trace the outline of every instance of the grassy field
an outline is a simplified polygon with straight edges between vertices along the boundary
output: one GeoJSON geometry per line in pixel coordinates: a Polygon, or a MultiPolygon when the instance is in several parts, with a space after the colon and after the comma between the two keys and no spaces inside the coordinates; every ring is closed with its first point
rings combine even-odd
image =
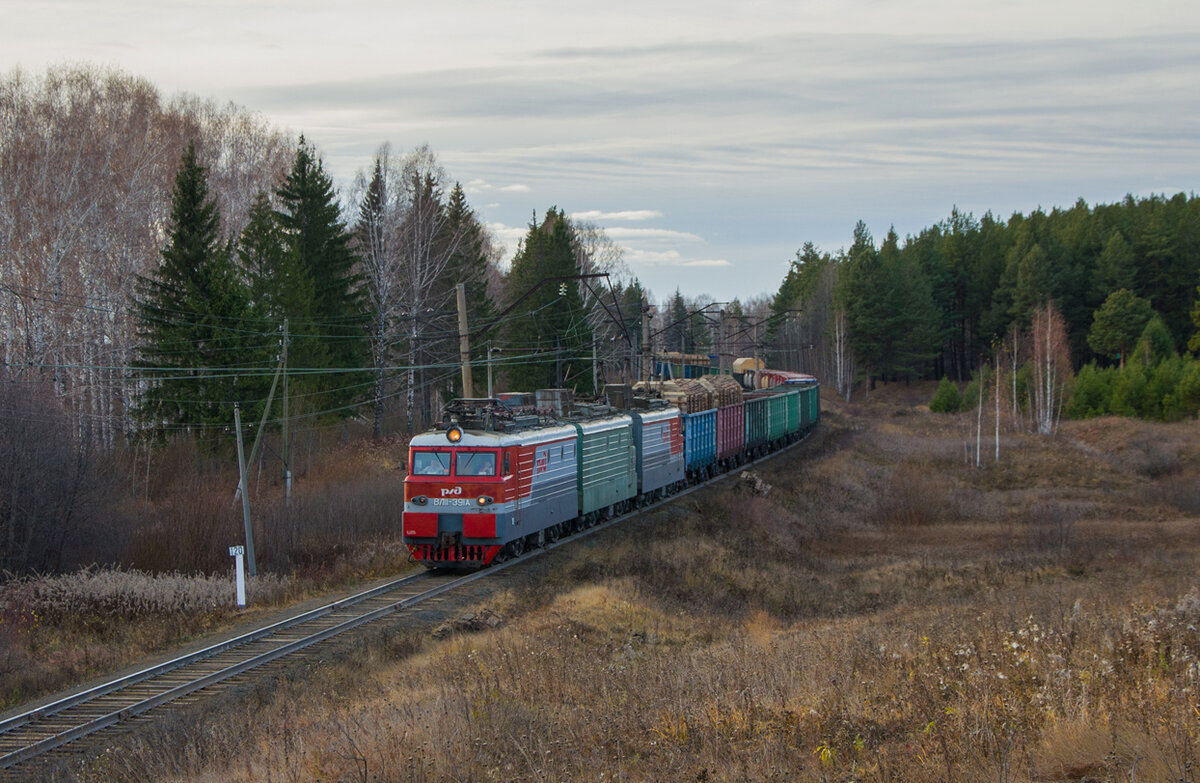
{"type": "Polygon", "coordinates": [[[262,685],[150,729],[75,775],[90,780],[308,781],[809,780],[834,781],[1182,781],[1195,779],[1200,737],[1200,423],[1161,425],[1111,419],[1067,423],[1055,438],[1003,433],[999,463],[988,440],[975,468],[974,419],[933,415],[921,406],[932,389],[891,387],[859,406],[827,400],[825,421],[810,441],[755,470],[773,489],[760,497],[731,479],[555,553],[461,611],[489,610],[505,620],[500,628],[435,638],[428,626],[378,631],[315,667],[281,671],[262,685]]]}

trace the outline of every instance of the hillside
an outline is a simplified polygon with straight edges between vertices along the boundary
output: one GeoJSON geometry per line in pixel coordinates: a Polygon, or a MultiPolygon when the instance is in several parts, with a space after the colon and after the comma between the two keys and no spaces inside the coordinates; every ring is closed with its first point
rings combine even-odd
{"type": "Polygon", "coordinates": [[[755,496],[728,480],[556,553],[442,610],[446,617],[487,610],[504,619],[500,629],[435,637],[429,624],[377,632],[318,668],[279,673],[252,693],[229,693],[223,703],[137,738],[88,769],[87,780],[638,780],[1190,780],[1200,738],[1196,679],[1200,674],[1200,486],[1200,423],[1162,425],[1110,418],[1067,424],[1057,438],[1004,434],[999,463],[968,467],[974,421],[928,413],[932,387],[890,385],[866,403],[848,406],[827,398],[825,423],[809,441],[755,470],[771,492],[755,496]]]}

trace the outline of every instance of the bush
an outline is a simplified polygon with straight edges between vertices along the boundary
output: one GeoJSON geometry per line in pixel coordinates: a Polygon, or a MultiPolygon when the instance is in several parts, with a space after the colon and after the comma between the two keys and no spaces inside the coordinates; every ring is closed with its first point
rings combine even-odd
{"type": "Polygon", "coordinates": [[[109,473],[107,461],[75,435],[68,415],[58,404],[53,389],[0,378],[0,541],[0,572],[16,574],[53,572],[70,567],[78,558],[111,556],[111,537],[96,533],[108,527],[110,510],[119,479],[109,473]]]}
{"type": "Polygon", "coordinates": [[[1118,371],[1113,382],[1111,413],[1121,416],[1132,417],[1139,417],[1146,408],[1145,394],[1147,385],[1146,371],[1138,362],[1130,362],[1118,371]]]}
{"type": "Polygon", "coordinates": [[[1082,367],[1072,386],[1070,402],[1067,407],[1067,416],[1078,419],[1089,418],[1107,415],[1111,411],[1112,405],[1114,369],[1108,368],[1098,368],[1094,362],[1082,367]]]}
{"type": "Polygon", "coordinates": [[[1195,415],[1200,408],[1200,361],[1188,359],[1185,365],[1178,389],[1177,394],[1181,405],[1186,414],[1195,415]]]}
{"type": "Polygon", "coordinates": [[[1075,379],[1066,413],[1071,418],[1087,418],[1109,414],[1153,420],[1172,421],[1196,415],[1200,407],[1200,362],[1192,358],[1175,355],[1148,366],[1138,361],[1131,361],[1123,368],[1099,368],[1093,363],[1083,367],[1075,379]]]}
{"type": "Polygon", "coordinates": [[[930,404],[930,411],[937,413],[955,413],[961,410],[963,406],[963,399],[956,385],[949,381],[948,377],[943,377],[930,404]]]}

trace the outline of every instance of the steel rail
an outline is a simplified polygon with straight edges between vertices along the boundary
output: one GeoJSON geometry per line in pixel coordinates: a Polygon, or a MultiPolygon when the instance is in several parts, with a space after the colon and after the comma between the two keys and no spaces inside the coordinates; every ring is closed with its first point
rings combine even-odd
{"type": "MultiPolygon", "coordinates": [[[[203,676],[198,677],[130,705],[82,723],[75,727],[58,733],[0,757],[0,768],[8,768],[37,757],[64,745],[139,715],[176,699],[258,667],[365,624],[389,615],[486,576],[490,572],[478,571],[452,580],[433,588],[382,607],[350,618],[339,623],[203,676]]],[[[319,619],[337,606],[346,607],[346,600],[329,605],[306,615],[310,619],[319,619]]],[[[380,592],[382,588],[377,588],[354,597],[357,603],[380,592]]],[[[524,556],[509,562],[513,564],[525,560],[524,556]]],[[[272,629],[282,630],[277,623],[272,629]]],[[[120,689],[112,688],[108,692],[120,689]]]]}
{"type": "Polygon", "coordinates": [[[310,621],[392,591],[404,584],[429,577],[427,571],[404,577],[334,602],[246,633],[99,685],[0,721],[0,736],[31,722],[49,717],[75,706],[167,672],[257,640],[302,623],[310,621]]]}

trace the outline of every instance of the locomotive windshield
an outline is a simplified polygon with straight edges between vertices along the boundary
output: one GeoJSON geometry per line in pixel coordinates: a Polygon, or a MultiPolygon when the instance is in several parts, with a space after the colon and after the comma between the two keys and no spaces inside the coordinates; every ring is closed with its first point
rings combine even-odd
{"type": "Polygon", "coordinates": [[[459,451],[456,455],[455,473],[459,476],[496,476],[496,452],[471,452],[459,451]]]}
{"type": "Polygon", "coordinates": [[[412,468],[411,473],[415,475],[436,476],[450,476],[451,460],[451,452],[447,450],[437,451],[413,451],[412,456],[412,468]]]}

